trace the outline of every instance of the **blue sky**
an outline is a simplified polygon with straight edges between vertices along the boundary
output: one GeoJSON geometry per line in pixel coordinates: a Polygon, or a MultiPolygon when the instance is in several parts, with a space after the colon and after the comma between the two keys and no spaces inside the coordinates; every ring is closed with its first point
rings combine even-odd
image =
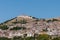
{"type": "Polygon", "coordinates": [[[60,0],[0,0],[0,22],[3,22],[9,19],[16,17],[16,16],[24,14],[32,16],[39,18],[49,18],[60,17],[60,0]]]}

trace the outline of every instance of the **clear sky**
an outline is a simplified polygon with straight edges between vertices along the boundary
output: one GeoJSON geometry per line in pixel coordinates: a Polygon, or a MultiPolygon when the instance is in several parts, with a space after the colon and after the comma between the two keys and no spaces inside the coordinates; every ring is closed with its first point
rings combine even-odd
{"type": "Polygon", "coordinates": [[[0,22],[3,22],[9,19],[16,17],[16,16],[24,14],[32,16],[39,18],[47,18],[60,17],[60,0],[0,0],[0,22]]]}

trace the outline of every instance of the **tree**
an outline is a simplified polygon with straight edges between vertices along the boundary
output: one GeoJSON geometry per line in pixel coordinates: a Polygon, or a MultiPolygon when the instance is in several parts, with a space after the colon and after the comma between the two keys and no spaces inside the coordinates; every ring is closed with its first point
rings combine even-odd
{"type": "Polygon", "coordinates": [[[60,21],[58,19],[54,19],[54,17],[52,21],[60,21]]]}
{"type": "Polygon", "coordinates": [[[0,37],[0,40],[11,40],[11,39],[4,37],[0,37]]]}
{"type": "Polygon", "coordinates": [[[53,38],[53,40],[60,40],[60,37],[55,37],[57,38],[53,38]]]}
{"type": "Polygon", "coordinates": [[[6,25],[2,25],[1,27],[0,25],[0,29],[5,30],[7,30],[9,27],[6,25]]]}
{"type": "Polygon", "coordinates": [[[20,29],[24,30],[27,28],[24,27],[14,27],[9,30],[22,30],[20,29]]]}
{"type": "Polygon", "coordinates": [[[41,34],[43,35],[39,35],[37,38],[37,40],[49,40],[49,36],[46,34],[41,34]]]}
{"type": "Polygon", "coordinates": [[[34,37],[28,37],[24,40],[34,40],[34,37]]]}
{"type": "Polygon", "coordinates": [[[53,22],[51,19],[46,21],[49,23],[50,22],[53,22]]]}
{"type": "Polygon", "coordinates": [[[14,36],[12,40],[23,40],[23,38],[19,36],[15,36],[15,38],[14,36]]]}
{"type": "Polygon", "coordinates": [[[35,33],[34,36],[34,40],[37,40],[38,34],[35,33]]]}
{"type": "Polygon", "coordinates": [[[23,37],[24,39],[25,40],[26,40],[27,33],[26,35],[25,33],[23,37]]]}

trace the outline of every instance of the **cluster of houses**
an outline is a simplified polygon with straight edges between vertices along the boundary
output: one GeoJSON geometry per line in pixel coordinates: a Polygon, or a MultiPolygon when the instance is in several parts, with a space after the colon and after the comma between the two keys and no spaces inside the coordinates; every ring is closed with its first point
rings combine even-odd
{"type": "MultiPolygon", "coordinates": [[[[8,24],[9,28],[8,30],[1,30],[0,28],[0,37],[6,37],[11,38],[15,36],[22,36],[22,38],[25,34],[27,38],[28,37],[34,36],[34,34],[45,34],[52,35],[56,35],[60,36],[60,22],[59,21],[49,22],[49,23],[45,21],[40,21],[42,20],[38,21],[31,21],[25,24],[22,24],[18,23],[14,25],[9,25],[8,24]],[[27,28],[24,30],[9,30],[10,28],[17,27],[18,25],[18,27],[22,27],[22,26],[27,28]]],[[[27,20],[29,18],[30,20],[30,17],[27,16],[25,17],[26,16],[20,16],[26,18],[27,17],[27,20]]],[[[18,17],[20,17],[19,15],[18,17]]],[[[33,18],[31,18],[31,19],[32,19],[33,18]]]]}

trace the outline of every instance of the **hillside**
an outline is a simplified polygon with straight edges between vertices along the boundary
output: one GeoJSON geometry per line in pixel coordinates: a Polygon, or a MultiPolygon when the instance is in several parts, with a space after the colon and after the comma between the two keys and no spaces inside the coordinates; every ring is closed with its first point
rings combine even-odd
{"type": "Polygon", "coordinates": [[[32,16],[25,16],[25,15],[22,15],[22,16],[17,16],[18,17],[12,18],[12,19],[6,21],[5,22],[0,24],[0,31],[1,33],[0,33],[1,35],[0,36],[8,37],[8,38],[14,37],[14,36],[23,36],[24,34],[27,34],[27,37],[34,36],[34,34],[48,34],[48,35],[53,35],[56,36],[57,35],[60,36],[60,18],[51,18],[51,19],[39,19],[40,18],[32,17],[32,16]],[[4,33],[2,34],[2,33],[4,33]],[[4,35],[3,35],[4,34],[4,35]],[[7,35],[8,34],[8,35],[7,35]]]}

